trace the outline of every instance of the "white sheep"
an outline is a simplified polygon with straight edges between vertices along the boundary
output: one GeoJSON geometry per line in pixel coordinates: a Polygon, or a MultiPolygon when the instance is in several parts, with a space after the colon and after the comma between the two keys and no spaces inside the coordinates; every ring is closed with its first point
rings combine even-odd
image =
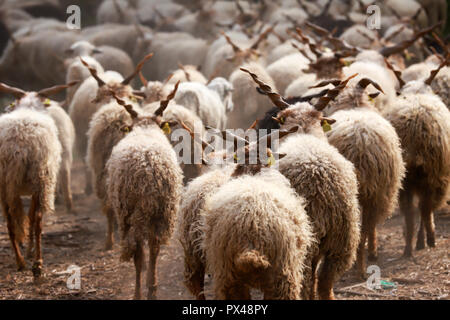
{"type": "MultiPolygon", "coordinates": [[[[76,92],[69,107],[69,113],[76,130],[76,147],[77,155],[85,161],[85,157],[87,148],[87,138],[86,133],[88,130],[90,120],[92,116],[102,105],[106,104],[112,99],[111,90],[119,97],[133,97],[133,89],[129,84],[141,69],[143,65],[153,54],[149,54],[138,65],[133,73],[125,79],[119,74],[113,71],[107,71],[101,74],[97,74],[97,71],[85,62],[83,64],[87,66],[92,76],[88,78],[84,81],[76,92]]],[[[90,170],[86,169],[86,187],[85,191],[88,195],[92,192],[91,177],[90,170]]]]}
{"type": "Polygon", "coordinates": [[[431,84],[436,76],[449,60],[448,56],[436,69],[432,70],[427,79],[410,81],[405,84],[399,71],[395,73],[400,82],[400,95],[390,108],[382,114],[392,123],[400,138],[407,172],[400,196],[400,208],[405,217],[406,228],[404,256],[412,256],[412,246],[415,226],[414,221],[413,198],[416,194],[419,199],[419,208],[421,215],[421,222],[416,245],[417,250],[425,248],[425,229],[426,231],[427,244],[430,248],[435,246],[435,235],[433,213],[445,200],[450,186],[450,112],[440,98],[432,92],[431,84]]]}
{"type": "MultiPolygon", "coordinates": [[[[287,156],[280,160],[279,170],[289,181],[298,194],[305,199],[307,204],[305,209],[312,222],[316,244],[309,249],[308,256],[305,262],[308,266],[303,286],[302,297],[308,299],[315,299],[316,293],[317,266],[323,259],[323,265],[318,278],[318,294],[320,299],[334,299],[333,285],[345,271],[349,269],[354,263],[359,242],[360,229],[359,224],[358,187],[354,167],[351,162],[347,160],[332,146],[327,141],[322,124],[329,124],[330,119],[322,117],[321,112],[305,102],[290,106],[278,94],[274,92],[253,73],[249,73],[264,92],[269,95],[276,108],[267,114],[265,119],[258,121],[257,128],[273,130],[279,128],[284,129],[298,126],[298,132],[281,141],[279,151],[287,156]]],[[[322,110],[330,100],[331,96],[326,96],[314,106],[322,110]]],[[[350,80],[346,80],[337,88],[335,98],[350,80]]]]}
{"type": "Polygon", "coordinates": [[[160,250],[160,246],[166,242],[171,234],[182,191],[182,173],[174,151],[171,145],[161,129],[165,124],[160,118],[169,101],[175,95],[176,87],[167,100],[161,102],[160,108],[153,114],[138,114],[132,106],[119,99],[116,100],[125,107],[133,119],[133,123],[129,128],[130,132],[113,148],[111,155],[106,165],[107,175],[107,191],[109,202],[116,215],[119,226],[121,245],[121,259],[126,261],[134,257],[136,275],[135,298],[139,299],[141,295],[141,269],[143,264],[144,244],[147,240],[150,252],[147,279],[148,299],[156,299],[156,260],[160,250]]]}
{"type": "Polygon", "coordinates": [[[62,147],[58,139],[58,129],[53,120],[45,110],[47,103],[48,96],[56,93],[67,87],[66,85],[54,87],[36,92],[28,92],[0,83],[0,91],[14,95],[16,100],[10,108],[14,110],[0,116],[0,196],[3,212],[6,219],[9,235],[16,258],[17,268],[22,271],[25,267],[25,262],[18,246],[26,239],[28,223],[30,228],[28,254],[31,255],[33,247],[35,248],[35,259],[32,270],[35,280],[41,276],[43,266],[41,240],[43,215],[50,213],[54,210],[54,197],[61,160],[62,147]],[[21,199],[22,195],[31,195],[32,199],[28,218],[23,209],[21,199]]]}
{"type": "Polygon", "coordinates": [[[202,121],[204,125],[205,125],[221,129],[225,129],[227,122],[227,115],[233,108],[232,96],[233,86],[225,78],[214,78],[208,85],[202,85],[201,83],[189,82],[181,83],[174,100],[178,104],[182,105],[196,114],[202,121]]]}

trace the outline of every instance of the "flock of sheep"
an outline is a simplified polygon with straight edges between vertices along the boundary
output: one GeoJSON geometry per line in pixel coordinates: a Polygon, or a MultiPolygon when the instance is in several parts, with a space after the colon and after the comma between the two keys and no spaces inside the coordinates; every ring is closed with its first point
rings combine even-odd
{"type": "Polygon", "coordinates": [[[107,220],[106,250],[113,248],[116,221],[118,226],[122,261],[134,260],[136,274],[135,299],[141,298],[141,274],[146,268],[148,299],[157,298],[156,262],[161,246],[175,235],[184,247],[185,285],[197,299],[204,299],[204,275],[212,274],[216,299],[250,299],[250,287],[262,290],[265,299],[334,299],[333,284],[355,264],[357,272],[364,278],[366,270],[365,246],[367,241],[369,261],[377,260],[377,226],[390,217],[398,205],[406,220],[404,256],[412,256],[415,230],[414,197],[418,198],[420,221],[416,249],[435,246],[433,213],[449,199],[450,169],[449,46],[440,34],[445,24],[446,1],[387,0],[380,3],[380,30],[366,27],[368,0],[199,1],[103,0],[96,11],[96,25],[76,30],[67,29],[66,23],[52,18],[31,16],[31,6],[37,2],[43,12],[56,10],[59,1],[0,1],[1,28],[7,33],[0,62],[0,92],[14,98],[0,117],[0,201],[19,271],[27,267],[19,246],[28,239],[27,256],[35,258],[32,268],[34,279],[42,277],[43,261],[41,242],[43,216],[54,211],[55,194],[63,199],[68,212],[75,212],[70,186],[73,153],[85,162],[86,195],[96,192],[107,220]],[[263,139],[270,148],[272,140],[280,139],[278,150],[264,149],[255,163],[238,161],[237,150],[215,150],[206,139],[208,129],[229,140],[242,142],[245,161],[263,139]],[[179,163],[171,136],[176,128],[187,131],[204,150],[202,164],[179,163]],[[247,138],[251,130],[267,129],[268,134],[258,136],[256,142],[247,138]],[[251,128],[242,136],[225,133],[226,128],[251,128]],[[28,214],[23,208],[21,196],[32,196],[28,214]],[[145,260],[146,245],[149,253],[148,264],[145,260]],[[223,165],[213,164],[223,158],[223,165]]]}

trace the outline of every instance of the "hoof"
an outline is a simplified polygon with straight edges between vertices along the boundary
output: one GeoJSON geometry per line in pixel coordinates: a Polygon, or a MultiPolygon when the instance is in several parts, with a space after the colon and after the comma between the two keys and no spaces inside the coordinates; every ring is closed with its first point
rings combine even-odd
{"type": "Polygon", "coordinates": [[[427,245],[432,248],[433,248],[437,245],[435,245],[435,241],[434,237],[432,238],[427,238],[427,245]]]}
{"type": "Polygon", "coordinates": [[[35,279],[39,279],[42,275],[42,267],[43,263],[42,260],[38,260],[33,264],[32,269],[33,276],[35,279]]]}
{"type": "Polygon", "coordinates": [[[24,260],[20,261],[18,261],[17,264],[17,271],[24,271],[26,267],[26,264],[24,260]]]}
{"type": "Polygon", "coordinates": [[[155,284],[155,286],[151,286],[148,290],[147,300],[155,300],[157,299],[156,295],[157,287],[155,284]]]}
{"type": "Polygon", "coordinates": [[[406,258],[411,258],[413,257],[412,252],[411,250],[406,250],[406,248],[403,254],[403,257],[406,258]]]}
{"type": "Polygon", "coordinates": [[[425,248],[425,243],[421,241],[422,242],[417,242],[416,245],[416,250],[421,250],[425,248]]]}
{"type": "Polygon", "coordinates": [[[73,215],[77,215],[77,213],[76,209],[73,208],[73,206],[67,206],[66,208],[66,212],[69,214],[73,215]]]}

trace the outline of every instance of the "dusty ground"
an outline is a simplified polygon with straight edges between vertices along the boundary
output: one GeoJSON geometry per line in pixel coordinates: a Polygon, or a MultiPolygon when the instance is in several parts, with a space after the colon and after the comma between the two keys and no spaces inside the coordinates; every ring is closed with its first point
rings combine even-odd
{"type": "MultiPolygon", "coordinates": [[[[119,252],[117,244],[113,251],[103,251],[106,219],[100,212],[99,202],[94,195],[87,197],[81,194],[81,187],[84,183],[80,163],[73,168],[73,188],[77,215],[70,215],[66,213],[63,206],[57,205],[55,214],[44,218],[43,252],[44,256],[45,278],[44,282],[38,286],[33,283],[30,267],[32,262],[28,259],[28,269],[23,272],[17,272],[14,257],[10,244],[4,219],[0,217],[0,299],[132,299],[134,291],[134,267],[132,262],[122,264],[119,260],[119,252]],[[71,265],[81,266],[81,290],[69,290],[66,285],[69,274],[61,274],[71,265]]],[[[416,252],[414,260],[401,258],[404,244],[402,231],[403,221],[402,216],[396,215],[382,226],[379,231],[379,259],[376,264],[380,267],[382,280],[395,282],[396,289],[383,289],[371,291],[361,284],[361,280],[355,277],[351,270],[335,285],[336,297],[342,299],[450,299],[450,207],[435,216],[437,240],[437,247],[416,252]]],[[[192,299],[183,284],[183,251],[177,240],[173,239],[162,249],[158,262],[159,289],[157,295],[159,299],[192,299]]],[[[206,281],[207,298],[212,298],[211,283],[209,277],[206,281]]]]}

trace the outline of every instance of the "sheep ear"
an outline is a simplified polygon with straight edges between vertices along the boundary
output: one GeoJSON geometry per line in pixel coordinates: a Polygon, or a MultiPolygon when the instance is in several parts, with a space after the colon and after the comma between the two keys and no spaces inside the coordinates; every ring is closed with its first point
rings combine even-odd
{"type": "Polygon", "coordinates": [[[166,135],[170,135],[172,130],[171,129],[172,127],[177,125],[178,123],[178,121],[163,121],[162,123],[161,121],[160,127],[162,130],[166,135]]]}
{"type": "Polygon", "coordinates": [[[323,126],[325,122],[325,120],[328,124],[332,124],[336,123],[336,120],[332,118],[324,117],[320,117],[321,125],[323,126]]]}
{"type": "Polygon", "coordinates": [[[103,52],[103,50],[96,48],[94,48],[92,52],[92,54],[102,54],[103,52]]]}
{"type": "Polygon", "coordinates": [[[288,155],[285,153],[272,153],[273,156],[278,158],[278,160],[280,160],[288,155]]]}
{"type": "Polygon", "coordinates": [[[59,85],[44,89],[40,90],[38,93],[39,96],[47,98],[50,96],[54,95],[65,89],[75,85],[79,83],[81,81],[74,81],[64,85],[59,85]]]}
{"type": "Polygon", "coordinates": [[[10,86],[0,82],[0,92],[8,93],[13,95],[16,99],[20,99],[27,93],[21,89],[10,86]]]}
{"type": "Polygon", "coordinates": [[[121,132],[128,133],[132,131],[133,127],[134,126],[125,125],[123,127],[122,125],[119,129],[121,132]]]}
{"type": "Polygon", "coordinates": [[[64,53],[69,56],[70,54],[71,56],[74,52],[75,51],[71,48],[67,48],[69,49],[64,50],[64,53]]]}
{"type": "Polygon", "coordinates": [[[364,89],[370,84],[371,84],[378,90],[384,94],[384,92],[380,86],[374,81],[368,78],[362,78],[358,83],[359,86],[364,89]]]}
{"type": "Polygon", "coordinates": [[[131,93],[135,96],[139,97],[143,99],[146,99],[147,97],[145,93],[140,91],[135,90],[131,93]]]}
{"type": "Polygon", "coordinates": [[[382,93],[380,92],[375,92],[377,93],[373,93],[368,95],[370,99],[374,99],[380,95],[382,93]]]}

